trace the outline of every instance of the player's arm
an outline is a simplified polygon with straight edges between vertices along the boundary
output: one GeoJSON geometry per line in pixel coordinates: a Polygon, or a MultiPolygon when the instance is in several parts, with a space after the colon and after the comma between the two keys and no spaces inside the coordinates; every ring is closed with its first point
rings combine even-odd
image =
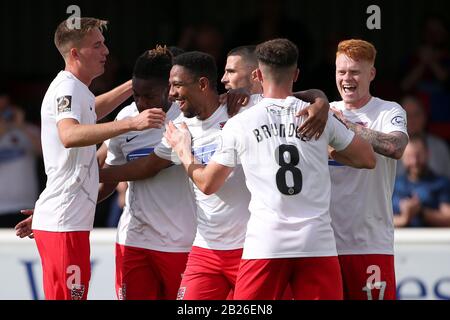
{"type": "Polygon", "coordinates": [[[330,153],[331,157],[338,162],[355,168],[366,169],[371,169],[375,168],[376,164],[376,158],[372,146],[364,139],[355,134],[351,142],[345,149],[338,151],[332,149],[330,153]]]}
{"type": "Polygon", "coordinates": [[[336,115],[340,119],[345,123],[347,127],[360,136],[369,142],[372,146],[374,151],[377,153],[390,158],[397,159],[397,160],[401,158],[408,142],[408,136],[404,133],[400,131],[394,131],[390,133],[384,133],[374,130],[365,127],[359,124],[354,123],[346,119],[343,115],[341,111],[332,110],[336,115]]]}
{"type": "MultiPolygon", "coordinates": [[[[106,199],[113,194],[118,184],[118,182],[115,182],[111,183],[99,183],[98,198],[97,203],[99,203],[106,199]]],[[[97,151],[97,159],[99,166],[99,168],[105,168],[110,167],[104,162],[106,161],[108,149],[106,143],[103,143],[99,149],[97,151]]]]}
{"type": "Polygon", "coordinates": [[[171,121],[166,128],[165,137],[173,149],[177,154],[185,169],[188,175],[191,179],[202,192],[208,195],[212,194],[218,191],[233,170],[233,168],[211,161],[206,166],[198,162],[192,153],[191,146],[191,136],[185,123],[181,123],[178,130],[171,121]]]}
{"type": "Polygon", "coordinates": [[[99,120],[106,116],[115,109],[127,99],[131,96],[132,92],[132,81],[130,80],[121,85],[105,93],[100,95],[95,98],[95,110],[97,115],[97,119],[99,120]]]}
{"type": "Polygon", "coordinates": [[[123,165],[115,166],[104,168],[100,170],[100,182],[108,183],[124,181],[133,181],[140,180],[152,177],[159,173],[162,170],[170,166],[172,163],[171,161],[158,157],[155,153],[151,153],[150,155],[131,161],[123,165]]]}
{"type": "Polygon", "coordinates": [[[316,140],[320,137],[324,130],[328,119],[328,113],[330,109],[329,101],[324,92],[320,90],[316,89],[307,90],[294,93],[294,96],[304,101],[311,103],[311,105],[301,110],[297,115],[299,117],[304,116],[308,116],[306,120],[303,123],[298,129],[298,131],[301,135],[311,139],[314,137],[316,140]]]}
{"type": "Polygon", "coordinates": [[[101,143],[106,140],[129,131],[138,131],[150,128],[159,128],[164,124],[165,114],[162,109],[156,108],[145,110],[136,116],[112,122],[88,125],[80,124],[76,119],[70,118],[63,118],[57,122],[58,133],[61,141],[65,148],[82,147],[101,143]]]}

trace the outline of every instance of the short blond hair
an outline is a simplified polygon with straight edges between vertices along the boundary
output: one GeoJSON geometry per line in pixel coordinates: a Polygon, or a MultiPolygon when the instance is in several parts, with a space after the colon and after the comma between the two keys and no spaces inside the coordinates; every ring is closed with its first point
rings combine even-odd
{"type": "Polygon", "coordinates": [[[358,39],[351,39],[345,40],[340,42],[337,49],[336,56],[343,54],[356,61],[364,60],[374,64],[377,52],[373,44],[364,40],[358,39]]]}
{"type": "Polygon", "coordinates": [[[71,48],[79,45],[84,36],[97,27],[101,32],[108,27],[107,26],[108,21],[98,19],[94,18],[85,17],[83,18],[74,18],[79,20],[79,28],[73,28],[69,27],[69,19],[62,21],[58,26],[55,32],[54,38],[54,42],[56,47],[63,57],[65,57],[71,48]]]}

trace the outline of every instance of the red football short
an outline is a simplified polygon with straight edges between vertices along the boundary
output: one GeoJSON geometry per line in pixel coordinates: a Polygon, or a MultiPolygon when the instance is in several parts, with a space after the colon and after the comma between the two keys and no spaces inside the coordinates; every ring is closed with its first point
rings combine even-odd
{"type": "Polygon", "coordinates": [[[194,246],[189,255],[186,268],[178,293],[177,300],[223,300],[232,298],[237,273],[241,259],[242,253],[242,249],[230,250],[214,250],[202,248],[194,246]]]}
{"type": "Polygon", "coordinates": [[[40,255],[42,264],[44,293],[47,300],[87,300],[91,270],[90,265],[90,258],[89,231],[63,232],[53,232],[33,230],[37,247],[40,255]]]}
{"type": "Polygon", "coordinates": [[[368,254],[362,255],[340,255],[339,260],[342,274],[344,291],[344,299],[349,300],[396,300],[396,286],[394,262],[394,255],[368,254]]]}
{"type": "Polygon", "coordinates": [[[316,257],[294,258],[260,259],[242,260],[237,277],[234,299],[239,300],[275,300],[286,299],[289,285],[294,300],[317,300],[321,299],[330,300],[340,300],[343,298],[342,287],[342,282],[338,259],[335,255],[334,257],[316,257]]]}
{"type": "Polygon", "coordinates": [[[119,300],[154,300],[158,299],[165,300],[176,300],[177,294],[183,273],[186,267],[186,263],[188,256],[187,252],[175,253],[158,251],[116,244],[116,293],[119,300]]]}

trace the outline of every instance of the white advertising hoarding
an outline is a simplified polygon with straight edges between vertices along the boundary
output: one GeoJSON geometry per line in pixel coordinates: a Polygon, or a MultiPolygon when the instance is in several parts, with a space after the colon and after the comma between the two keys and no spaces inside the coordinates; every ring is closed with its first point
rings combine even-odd
{"type": "MultiPolygon", "coordinates": [[[[395,239],[397,290],[400,299],[450,299],[450,229],[405,229],[396,231],[395,239]]],[[[42,280],[42,273],[40,261],[34,241],[29,239],[20,239],[15,236],[13,230],[1,230],[0,235],[0,300],[7,300],[16,299],[20,300],[43,299],[42,280]]],[[[107,229],[96,229],[91,234],[91,251],[92,273],[88,298],[94,300],[100,299],[105,300],[115,299],[114,282],[114,249],[115,231],[107,229]]]]}

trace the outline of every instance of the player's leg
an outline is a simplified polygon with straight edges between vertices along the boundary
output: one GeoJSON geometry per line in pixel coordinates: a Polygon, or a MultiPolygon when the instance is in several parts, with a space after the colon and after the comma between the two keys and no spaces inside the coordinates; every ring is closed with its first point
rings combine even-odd
{"type": "Polygon", "coordinates": [[[159,299],[168,300],[175,300],[177,297],[178,290],[180,286],[183,274],[186,268],[186,265],[189,253],[185,252],[176,253],[168,252],[152,251],[152,260],[154,261],[154,265],[157,269],[158,277],[160,278],[161,288],[159,299]]]}
{"type": "Polygon", "coordinates": [[[392,300],[396,299],[396,286],[394,260],[394,255],[383,255],[370,254],[366,255],[343,255],[339,256],[344,286],[344,298],[350,300],[392,300]]]}
{"type": "Polygon", "coordinates": [[[236,249],[234,250],[228,250],[221,252],[219,252],[222,266],[223,273],[228,282],[231,289],[227,296],[226,300],[233,300],[235,286],[241,260],[242,256],[243,249],[236,249]]]}
{"type": "Polygon", "coordinates": [[[152,267],[152,261],[147,249],[133,247],[116,244],[116,293],[119,300],[157,300],[160,287],[155,270],[152,267]]]}
{"type": "Polygon", "coordinates": [[[227,297],[231,289],[230,285],[223,273],[221,261],[215,252],[216,251],[197,247],[194,246],[189,255],[186,267],[177,296],[177,300],[225,300],[227,297]]]}
{"type": "Polygon", "coordinates": [[[291,287],[293,294],[295,300],[343,300],[343,294],[342,281],[338,259],[335,255],[334,257],[314,257],[296,258],[294,275],[291,283],[291,287]]]}
{"type": "Polygon", "coordinates": [[[234,298],[236,300],[278,300],[282,298],[290,279],[292,268],[291,259],[256,259],[244,260],[244,258],[241,262],[236,282],[234,298]]]}
{"type": "Polygon", "coordinates": [[[33,230],[37,246],[42,262],[45,299],[50,300],[83,300],[87,299],[91,269],[90,266],[90,256],[89,231],[69,232],[52,232],[33,230]]]}

